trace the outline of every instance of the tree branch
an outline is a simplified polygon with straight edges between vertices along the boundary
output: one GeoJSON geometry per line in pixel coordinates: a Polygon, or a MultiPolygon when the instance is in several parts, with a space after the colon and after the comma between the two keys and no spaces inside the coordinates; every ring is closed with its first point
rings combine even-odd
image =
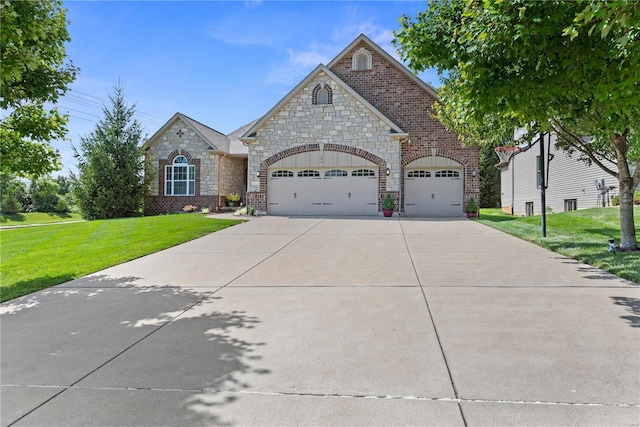
{"type": "MultiPolygon", "coordinates": [[[[602,163],[591,148],[584,144],[584,142],[581,138],[567,130],[556,119],[552,119],[552,128],[555,132],[564,136],[568,144],[573,148],[589,157],[590,160],[607,173],[613,176],[617,179],[619,179],[618,172],[614,171],[602,163]]],[[[604,156],[601,156],[606,160],[612,163],[617,163],[604,156]]]]}

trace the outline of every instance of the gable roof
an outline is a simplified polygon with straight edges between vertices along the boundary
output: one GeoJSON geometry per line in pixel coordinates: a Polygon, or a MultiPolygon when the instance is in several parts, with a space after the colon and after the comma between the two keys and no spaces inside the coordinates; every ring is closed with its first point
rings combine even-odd
{"type": "Polygon", "coordinates": [[[395,66],[436,99],[438,99],[437,91],[429,85],[420,79],[415,75],[405,66],[383,49],[375,43],[364,34],[361,34],[341,52],[326,66],[331,69],[335,64],[341,60],[354,48],[360,43],[363,42],[367,44],[370,48],[383,57],[389,62],[395,66]]]}
{"type": "Polygon", "coordinates": [[[362,104],[382,121],[390,127],[391,133],[399,137],[408,136],[405,132],[348,85],[324,65],[320,64],[304,79],[297,85],[280,101],[268,112],[248,129],[244,133],[239,139],[244,142],[249,142],[253,141],[255,133],[269,120],[274,116],[293,98],[319,74],[324,73],[332,80],[348,93],[362,104]]]}
{"type": "Polygon", "coordinates": [[[178,112],[169,120],[143,144],[142,148],[146,149],[155,143],[157,139],[169,129],[176,121],[180,120],[198,136],[214,151],[220,151],[229,152],[229,139],[223,134],[181,113],[178,112]]]}
{"type": "Polygon", "coordinates": [[[255,124],[259,120],[254,120],[227,135],[229,142],[229,153],[232,155],[237,155],[239,154],[248,155],[248,148],[240,139],[245,132],[255,124]]]}

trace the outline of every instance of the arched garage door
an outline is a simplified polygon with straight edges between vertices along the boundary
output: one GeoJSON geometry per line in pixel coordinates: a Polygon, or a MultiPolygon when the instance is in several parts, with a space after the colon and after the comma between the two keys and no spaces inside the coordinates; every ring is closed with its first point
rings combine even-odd
{"type": "Polygon", "coordinates": [[[286,158],[269,167],[268,192],[268,213],[276,215],[314,215],[318,214],[337,215],[378,215],[378,166],[362,158],[344,153],[330,152],[311,152],[300,154],[286,158]]]}
{"type": "Polygon", "coordinates": [[[462,166],[453,160],[440,157],[428,157],[414,161],[405,167],[404,187],[405,193],[405,215],[410,216],[442,217],[455,216],[461,216],[463,212],[462,202],[463,196],[463,173],[462,166]]]}

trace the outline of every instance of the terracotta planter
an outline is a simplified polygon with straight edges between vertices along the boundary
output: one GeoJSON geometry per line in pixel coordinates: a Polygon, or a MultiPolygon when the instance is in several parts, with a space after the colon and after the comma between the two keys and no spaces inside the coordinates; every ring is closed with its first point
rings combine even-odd
{"type": "Polygon", "coordinates": [[[383,213],[384,217],[392,217],[393,213],[393,209],[389,209],[383,208],[383,213]]]}
{"type": "Polygon", "coordinates": [[[467,217],[470,218],[477,218],[479,217],[479,213],[477,212],[467,212],[467,217]]]}

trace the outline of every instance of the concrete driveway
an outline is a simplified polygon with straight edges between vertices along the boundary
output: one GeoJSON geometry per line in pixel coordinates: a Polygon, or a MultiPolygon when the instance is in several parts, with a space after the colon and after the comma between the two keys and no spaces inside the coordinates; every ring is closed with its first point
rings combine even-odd
{"type": "Polygon", "coordinates": [[[640,286],[465,219],[429,220],[370,218],[305,218],[261,217],[200,239],[1,305],[1,426],[232,425],[280,426],[291,425],[439,425],[640,425],[640,286]]]}

